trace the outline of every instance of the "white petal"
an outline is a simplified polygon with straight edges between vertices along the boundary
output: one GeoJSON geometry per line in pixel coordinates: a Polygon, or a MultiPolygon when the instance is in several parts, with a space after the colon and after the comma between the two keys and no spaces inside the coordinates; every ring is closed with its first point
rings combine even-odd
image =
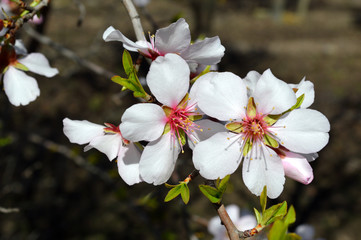
{"type": "Polygon", "coordinates": [[[193,150],[195,146],[198,142],[203,141],[207,139],[215,134],[219,132],[226,132],[227,130],[224,125],[210,120],[208,119],[205,119],[194,122],[203,130],[201,131],[194,131],[193,136],[189,139],[188,143],[189,147],[193,150]]]}
{"type": "Polygon", "coordinates": [[[314,240],[315,231],[314,227],[308,224],[301,224],[296,228],[295,233],[301,236],[302,240],[314,240]]]}
{"type": "Polygon", "coordinates": [[[271,129],[273,132],[277,133],[277,137],[280,139],[280,143],[288,149],[295,152],[302,153],[314,153],[319,151],[328,143],[330,126],[329,122],[325,116],[319,112],[315,110],[307,109],[297,109],[290,112],[276,122],[271,129]]]}
{"type": "Polygon", "coordinates": [[[221,44],[219,37],[217,36],[218,37],[206,38],[201,41],[195,43],[189,46],[186,50],[181,53],[181,56],[188,61],[199,63],[199,64],[212,65],[219,63],[224,54],[225,49],[221,44]]]}
{"type": "Polygon", "coordinates": [[[311,106],[314,101],[315,95],[314,86],[312,82],[304,80],[306,79],[304,77],[299,84],[288,84],[293,88],[297,88],[296,96],[297,98],[304,94],[304,98],[303,102],[300,107],[303,108],[307,108],[311,106]]]}
{"type": "Polygon", "coordinates": [[[122,117],[122,122],[119,127],[122,134],[124,138],[132,141],[137,142],[143,140],[147,141],[151,141],[155,140],[160,137],[164,130],[166,122],[166,117],[164,112],[162,108],[156,104],[146,103],[140,103],[132,106],[125,111],[122,117]]]}
{"type": "Polygon", "coordinates": [[[259,153],[257,158],[253,157],[251,161],[249,155],[244,159],[242,172],[243,178],[244,183],[253,194],[260,196],[261,193],[265,185],[267,186],[267,196],[270,198],[275,198],[279,196],[283,190],[283,186],[285,181],[283,165],[281,160],[275,152],[262,144],[259,146],[254,146],[251,151],[255,151],[259,153]],[[257,151],[255,147],[260,147],[257,151]]]}
{"type": "Polygon", "coordinates": [[[93,139],[96,137],[104,135],[104,126],[97,124],[92,123],[86,120],[73,120],[66,118],[63,121],[64,128],[63,129],[64,133],[68,138],[71,143],[83,144],[88,143],[93,139]]]}
{"type": "Polygon", "coordinates": [[[119,151],[117,162],[118,170],[118,172],[121,177],[128,185],[132,185],[141,182],[142,180],[140,176],[139,169],[139,163],[141,155],[140,151],[139,151],[133,143],[128,144],[130,145],[123,147],[122,145],[119,151]]]}
{"type": "Polygon", "coordinates": [[[253,96],[253,93],[256,87],[258,81],[261,76],[257,71],[250,71],[244,79],[243,79],[247,87],[248,94],[248,98],[249,97],[253,96]]]}
{"type": "Polygon", "coordinates": [[[43,54],[39,53],[32,53],[22,58],[17,61],[24,65],[30,70],[30,71],[47,77],[52,77],[59,73],[58,69],[50,67],[49,62],[45,56],[43,54]]]}
{"type": "Polygon", "coordinates": [[[90,142],[84,149],[84,151],[87,151],[91,149],[91,148],[95,148],[101,152],[107,155],[108,159],[111,161],[118,155],[120,147],[121,147],[122,143],[122,139],[120,135],[118,134],[107,134],[107,135],[96,137],[92,140],[90,142]]]}
{"type": "Polygon", "coordinates": [[[166,28],[162,28],[156,31],[155,38],[155,43],[156,49],[158,49],[161,54],[172,53],[180,53],[190,45],[191,38],[190,33],[189,26],[182,17],[177,22],[173,23],[166,28]]]}
{"type": "Polygon", "coordinates": [[[214,135],[208,139],[197,144],[193,151],[193,161],[195,168],[199,170],[202,176],[207,179],[212,179],[223,178],[227,175],[235,172],[239,165],[241,158],[240,145],[235,134],[225,132],[221,132],[214,135]]]}
{"type": "Polygon", "coordinates": [[[35,100],[40,94],[40,90],[38,86],[37,82],[34,78],[27,75],[25,73],[10,66],[4,74],[4,89],[7,96],[12,105],[18,106],[21,105],[26,105],[35,100]]]}
{"type": "Polygon", "coordinates": [[[149,72],[146,78],[149,87],[151,91],[158,101],[165,105],[173,108],[177,106],[179,102],[183,99],[187,92],[189,87],[189,76],[190,72],[187,63],[179,56],[175,54],[167,54],[163,57],[159,56],[156,60],[152,62],[149,72]]]}
{"type": "Polygon", "coordinates": [[[144,149],[141,157],[140,164],[140,173],[145,182],[157,185],[165,183],[170,177],[174,169],[175,164],[180,150],[179,146],[177,142],[174,144],[171,138],[171,134],[167,133],[157,140],[149,143],[144,149]]]}
{"type": "Polygon", "coordinates": [[[218,73],[212,72],[204,75],[199,78],[196,83],[196,97],[198,101],[198,105],[201,110],[208,115],[222,121],[227,121],[231,119],[237,119],[242,118],[245,114],[245,107],[247,104],[247,91],[242,79],[232,73],[228,72],[218,73]]]}
{"type": "Polygon", "coordinates": [[[312,168],[308,162],[306,158],[301,155],[294,153],[290,152],[286,152],[286,156],[282,158],[282,162],[286,176],[304,184],[310,184],[313,179],[313,172],[312,168]]]}
{"type": "Polygon", "coordinates": [[[286,83],[276,78],[268,68],[262,75],[258,81],[254,93],[254,99],[256,104],[258,104],[257,109],[260,112],[264,114],[280,114],[291,108],[292,106],[296,104],[296,96],[291,87],[286,83]]]}
{"type": "Polygon", "coordinates": [[[128,50],[131,51],[137,52],[139,50],[137,49],[144,50],[148,48],[143,45],[137,44],[126,37],[118,30],[117,30],[113,28],[115,27],[111,26],[107,28],[103,34],[103,40],[107,42],[112,41],[119,41],[123,43],[123,47],[128,50]]]}

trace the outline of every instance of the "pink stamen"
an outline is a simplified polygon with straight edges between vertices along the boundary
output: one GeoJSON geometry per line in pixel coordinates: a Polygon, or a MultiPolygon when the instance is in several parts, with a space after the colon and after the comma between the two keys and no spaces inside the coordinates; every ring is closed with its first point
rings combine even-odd
{"type": "Polygon", "coordinates": [[[107,134],[119,134],[121,136],[123,145],[125,146],[129,144],[130,142],[130,141],[124,138],[123,137],[120,131],[119,126],[115,126],[115,125],[109,123],[105,123],[106,128],[104,128],[104,132],[107,134]]]}

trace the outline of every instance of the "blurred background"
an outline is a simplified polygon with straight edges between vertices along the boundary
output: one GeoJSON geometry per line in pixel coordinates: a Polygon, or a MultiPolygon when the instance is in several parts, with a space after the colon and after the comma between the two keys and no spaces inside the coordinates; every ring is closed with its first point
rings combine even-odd
{"type": "MultiPolygon", "coordinates": [[[[0,92],[0,207],[19,209],[10,213],[0,212],[0,239],[191,239],[212,239],[212,235],[207,231],[207,221],[217,213],[206,198],[201,195],[197,185],[205,181],[200,177],[190,184],[191,198],[187,207],[179,198],[167,203],[162,202],[168,190],[163,186],[156,187],[142,183],[129,188],[118,175],[115,162],[109,162],[106,156],[94,150],[83,153],[83,147],[70,143],[62,131],[62,121],[65,117],[99,123],[108,122],[118,124],[125,109],[136,101],[129,92],[120,92],[121,87],[110,80],[111,74],[123,75],[121,60],[123,49],[121,43],[115,42],[105,43],[102,39],[103,31],[111,24],[131,39],[136,40],[127,12],[119,0],[52,0],[49,8],[43,12],[44,24],[30,27],[51,39],[50,44],[42,44],[29,35],[29,31],[22,30],[17,37],[23,39],[30,52],[43,52],[53,67],[59,68],[60,74],[50,79],[35,75],[42,93],[36,101],[25,107],[15,107],[10,104],[4,92],[0,92]],[[110,72],[97,74],[84,65],[83,59],[93,63],[110,72]],[[64,49],[71,50],[78,58],[64,56],[64,49]]],[[[327,116],[331,123],[330,142],[312,165],[315,177],[311,185],[305,186],[287,178],[284,192],[272,204],[285,200],[296,207],[297,219],[296,226],[305,222],[315,227],[316,236],[327,239],[348,240],[359,239],[359,227],[361,223],[361,150],[359,146],[361,142],[361,8],[360,0],[198,0],[152,0],[143,8],[138,8],[145,32],[154,33],[157,28],[166,26],[179,17],[184,17],[189,24],[194,39],[203,34],[209,37],[218,35],[226,49],[225,55],[219,65],[219,71],[231,71],[243,78],[251,70],[262,72],[270,67],[275,76],[289,83],[298,83],[304,76],[315,84],[316,97],[312,108],[317,109],[327,116]]],[[[244,187],[240,169],[231,178],[231,183],[224,198],[225,205],[236,204],[246,211],[259,206],[259,200],[244,187]]],[[[176,171],[168,183],[174,183],[185,178],[192,170],[191,155],[188,151],[180,156],[176,171]]],[[[139,74],[144,77],[148,67],[144,60],[139,74]]]]}

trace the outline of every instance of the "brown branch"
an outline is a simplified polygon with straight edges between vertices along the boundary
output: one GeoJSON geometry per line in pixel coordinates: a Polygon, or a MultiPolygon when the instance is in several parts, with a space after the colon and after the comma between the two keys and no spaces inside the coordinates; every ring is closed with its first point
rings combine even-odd
{"type": "Polygon", "coordinates": [[[130,0],[124,0],[122,1],[125,7],[126,8],[130,18],[138,41],[144,40],[145,41],[144,31],[141,23],[139,15],[132,1],[130,0]]]}
{"type": "Polygon", "coordinates": [[[233,222],[230,218],[223,204],[214,204],[216,208],[218,214],[220,218],[223,225],[225,226],[230,239],[231,240],[239,240],[240,238],[240,232],[236,227],[233,222]]]}

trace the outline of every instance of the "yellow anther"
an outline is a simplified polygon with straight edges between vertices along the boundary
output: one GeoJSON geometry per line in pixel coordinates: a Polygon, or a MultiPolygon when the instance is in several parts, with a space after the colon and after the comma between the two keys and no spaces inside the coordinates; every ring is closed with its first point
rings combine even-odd
{"type": "Polygon", "coordinates": [[[227,136],[227,140],[230,140],[229,136],[228,138],[227,136]]]}

